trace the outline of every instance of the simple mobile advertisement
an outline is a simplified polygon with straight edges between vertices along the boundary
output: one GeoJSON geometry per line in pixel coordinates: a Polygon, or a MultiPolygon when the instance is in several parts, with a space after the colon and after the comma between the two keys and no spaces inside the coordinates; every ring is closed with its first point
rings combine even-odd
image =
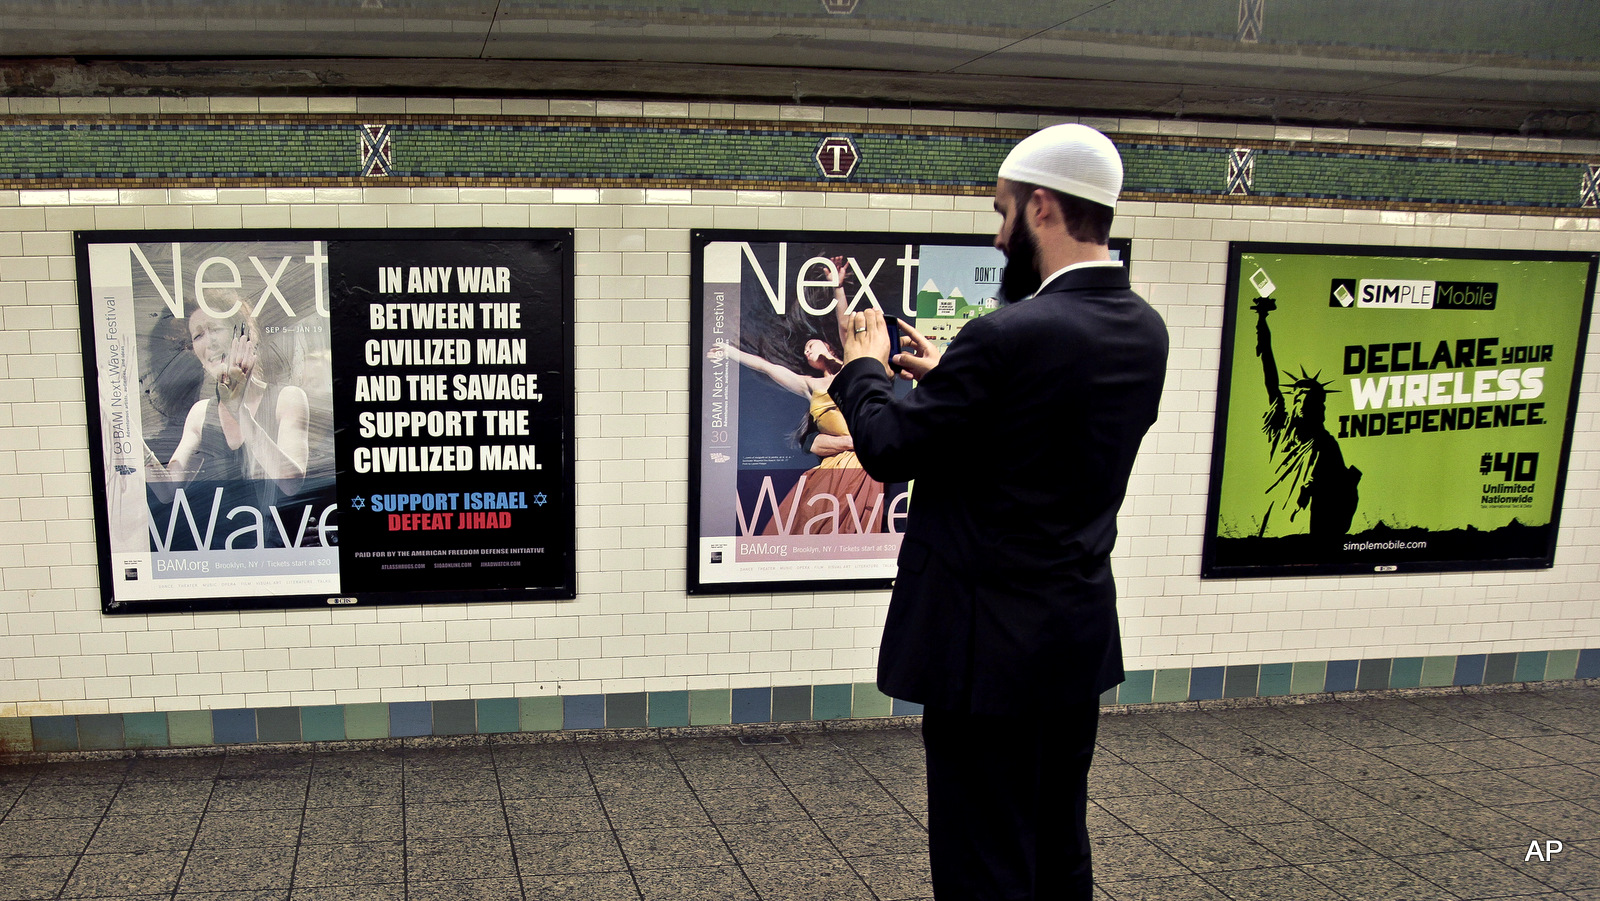
{"type": "MultiPolygon", "coordinates": [[[[840,316],[872,307],[911,325],[941,347],[954,340],[964,324],[996,308],[1005,259],[988,236],[738,231],[700,231],[692,236],[690,503],[687,590],[694,595],[888,587],[915,492],[914,483],[879,483],[861,468],[847,427],[827,391],[840,362],[840,316]]],[[[993,465],[990,453],[951,448],[950,466],[993,465]]],[[[1119,239],[1112,246],[1119,259],[1127,258],[1127,242],[1119,239]]],[[[898,393],[912,390],[910,382],[896,381],[898,393]]]]}
{"type": "Polygon", "coordinates": [[[1230,250],[1221,368],[1202,575],[1217,578],[1305,574],[1371,573],[1550,567],[1553,561],[1596,274],[1595,254],[1233,243],[1230,250]]]}
{"type": "Polygon", "coordinates": [[[91,232],[76,235],[103,609],[108,613],[333,605],[571,598],[575,593],[572,469],[572,242],[570,232],[539,230],[333,230],[329,231],[91,232]]]}

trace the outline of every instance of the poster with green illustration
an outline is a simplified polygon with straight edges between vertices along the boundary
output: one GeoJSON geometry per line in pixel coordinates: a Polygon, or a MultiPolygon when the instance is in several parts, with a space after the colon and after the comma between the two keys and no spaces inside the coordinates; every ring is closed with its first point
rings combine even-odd
{"type": "Polygon", "coordinates": [[[1202,577],[1219,578],[1287,575],[1551,567],[1596,273],[1596,254],[1233,243],[1230,259],[1202,577]]]}

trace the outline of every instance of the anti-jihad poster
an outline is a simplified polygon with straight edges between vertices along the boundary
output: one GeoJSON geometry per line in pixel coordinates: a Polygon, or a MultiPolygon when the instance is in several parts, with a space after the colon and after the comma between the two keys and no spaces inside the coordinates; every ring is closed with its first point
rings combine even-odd
{"type": "Polygon", "coordinates": [[[1201,575],[1211,577],[1533,568],[1552,566],[1596,272],[1595,254],[1248,244],[1231,244],[1216,431],[1201,575]]]}
{"type": "MultiPolygon", "coordinates": [[[[849,432],[826,390],[840,364],[840,315],[872,307],[913,326],[940,346],[948,345],[965,323],[996,308],[1004,257],[987,236],[735,231],[695,232],[692,243],[691,492],[688,561],[690,593],[724,593],[882,587],[889,585],[915,487],[908,483],[883,484],[869,477],[856,458],[849,432]]],[[[989,465],[952,447],[951,466],[989,465]]],[[[1118,239],[1113,250],[1125,260],[1126,242],[1118,239]]],[[[896,381],[898,392],[911,391],[911,382],[896,381]]]]}
{"type": "Polygon", "coordinates": [[[232,608],[570,598],[575,593],[572,470],[572,244],[570,232],[526,230],[263,231],[259,232],[90,232],[76,236],[103,603],[108,614],[232,608]]]}

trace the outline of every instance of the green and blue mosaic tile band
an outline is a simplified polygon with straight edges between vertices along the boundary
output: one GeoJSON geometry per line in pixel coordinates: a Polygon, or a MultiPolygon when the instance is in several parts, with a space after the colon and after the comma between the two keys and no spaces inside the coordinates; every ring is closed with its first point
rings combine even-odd
{"type": "MultiPolygon", "coordinates": [[[[87,118],[13,116],[0,118],[0,186],[16,188],[262,184],[630,186],[756,188],[870,192],[987,194],[1000,161],[1024,132],[1004,129],[892,126],[793,126],[705,120],[544,118],[467,120],[436,116],[399,117],[386,123],[354,122],[345,117],[109,116],[87,118]],[[836,135],[850,138],[860,158],[849,178],[825,178],[816,158],[822,140],[836,135]]],[[[1421,207],[1596,212],[1595,161],[1569,155],[1265,141],[1245,147],[1217,139],[1112,134],[1125,157],[1125,198],[1235,203],[1400,205],[1421,207]],[[1236,154],[1246,154],[1249,170],[1240,174],[1236,154]]]]}
{"type": "MultiPolygon", "coordinates": [[[[379,703],[293,707],[0,718],[0,754],[190,747],[609,729],[671,728],[826,721],[918,715],[922,707],[885,696],[871,683],[827,685],[379,703]]],[[[1102,705],[1136,705],[1358,691],[1452,687],[1600,678],[1600,649],[1258,664],[1132,671],[1121,685],[1102,695],[1102,705]]]]}

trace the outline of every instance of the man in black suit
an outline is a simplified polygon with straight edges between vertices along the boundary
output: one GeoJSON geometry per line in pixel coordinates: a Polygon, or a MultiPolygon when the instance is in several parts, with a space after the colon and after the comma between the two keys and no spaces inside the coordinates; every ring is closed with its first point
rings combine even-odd
{"type": "Polygon", "coordinates": [[[880,311],[853,312],[845,336],[845,365],[829,389],[848,423],[859,459],[874,479],[916,482],[880,652],[878,684],[888,695],[923,704],[933,885],[937,899],[1084,899],[1093,896],[1086,814],[1087,773],[1094,746],[1099,695],[1124,679],[1110,559],[1116,519],[1141,439],[1156,419],[1169,343],[1160,316],[1130,289],[1126,268],[1109,258],[1109,229],[1122,178],[1121,158],[1105,135],[1081,125],[1060,125],[1039,132],[1020,143],[1001,165],[994,204],[1002,219],[994,244],[1008,257],[1002,286],[1008,305],[966,324],[942,356],[911,327],[893,359],[919,386],[899,401],[891,393],[890,340],[880,311]]]}

